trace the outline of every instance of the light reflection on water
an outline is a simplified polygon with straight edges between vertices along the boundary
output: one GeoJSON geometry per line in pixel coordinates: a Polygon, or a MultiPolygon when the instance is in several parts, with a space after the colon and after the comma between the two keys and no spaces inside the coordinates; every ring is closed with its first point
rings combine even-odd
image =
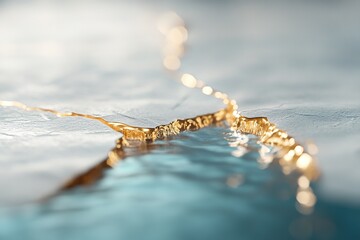
{"type": "Polygon", "coordinates": [[[156,147],[147,155],[131,157],[105,173],[105,178],[94,185],[86,188],[79,188],[67,191],[45,203],[28,206],[16,210],[12,209],[2,210],[0,217],[0,239],[162,239],[259,239],[314,238],[325,239],[354,237],[357,232],[356,219],[359,215],[359,209],[352,209],[324,202],[320,199],[313,215],[304,217],[295,209],[296,177],[284,176],[279,166],[275,163],[269,164],[260,155],[269,151],[256,143],[256,137],[235,135],[225,128],[207,128],[196,132],[189,132],[172,139],[153,143],[156,147]],[[244,150],[241,155],[234,154],[241,146],[244,150]]]}

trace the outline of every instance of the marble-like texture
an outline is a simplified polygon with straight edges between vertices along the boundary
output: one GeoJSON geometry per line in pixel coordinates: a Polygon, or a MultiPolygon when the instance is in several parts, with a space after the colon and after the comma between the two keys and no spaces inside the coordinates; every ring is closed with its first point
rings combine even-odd
{"type": "Polygon", "coordinates": [[[260,2],[228,4],[223,8],[215,3],[211,4],[205,13],[194,15],[187,13],[193,31],[189,43],[191,48],[185,60],[185,67],[191,72],[196,72],[198,77],[206,80],[215,87],[219,87],[237,99],[243,114],[249,116],[267,116],[271,121],[303,141],[312,140],[319,146],[318,160],[322,176],[319,182],[319,192],[328,199],[358,205],[360,198],[360,191],[357,190],[356,183],[360,181],[358,170],[360,166],[359,156],[360,126],[360,34],[358,30],[360,2],[356,1],[337,2],[330,1],[288,3],[284,1],[275,1],[270,3],[260,2]],[[205,20],[205,16],[214,16],[205,20]]]}
{"type": "MultiPolygon", "coordinates": [[[[195,91],[190,91],[172,80],[162,68],[161,61],[161,50],[162,38],[156,28],[158,14],[150,11],[146,8],[138,8],[127,3],[115,4],[115,9],[112,4],[92,3],[55,3],[49,4],[42,2],[33,4],[5,2],[1,4],[0,25],[0,87],[1,100],[13,100],[20,101],[32,106],[40,106],[65,111],[73,111],[100,115],[109,120],[119,121],[138,126],[151,127],[167,123],[177,118],[186,118],[220,109],[223,105],[195,91]]],[[[65,182],[104,159],[107,153],[121,135],[94,121],[78,118],[57,118],[51,114],[29,113],[13,108],[0,108],[0,161],[1,191],[0,204],[17,204],[41,199],[56,192],[65,182]]]]}
{"type": "MultiPolygon", "coordinates": [[[[166,3],[158,2],[98,2],[78,1],[49,3],[44,1],[25,2],[19,1],[2,1],[0,7],[0,99],[5,100],[18,100],[30,105],[97,114],[112,119],[145,126],[153,126],[171,120],[219,110],[221,104],[198,93],[180,86],[161,68],[161,55],[162,39],[156,28],[157,17],[165,10],[175,10],[187,21],[190,30],[189,47],[183,63],[184,69],[236,98],[243,113],[248,116],[265,116],[303,141],[311,139],[320,147],[318,161],[322,176],[317,186],[323,198],[343,203],[359,204],[360,192],[356,189],[359,181],[360,101],[359,93],[360,87],[360,33],[358,29],[360,4],[356,1],[290,3],[281,1],[242,3],[230,1],[222,2],[211,2],[174,1],[166,3]]],[[[8,108],[0,108],[0,202],[6,204],[32,201],[50,195],[67,180],[101,160],[119,135],[96,122],[75,118],[56,118],[47,114],[28,113],[8,108]]]]}

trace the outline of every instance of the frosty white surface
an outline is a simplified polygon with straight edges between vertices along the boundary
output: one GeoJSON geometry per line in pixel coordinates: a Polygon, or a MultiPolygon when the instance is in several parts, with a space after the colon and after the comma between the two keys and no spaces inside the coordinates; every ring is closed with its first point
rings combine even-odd
{"type": "MultiPolygon", "coordinates": [[[[97,114],[110,119],[145,126],[153,126],[173,120],[218,110],[221,106],[217,101],[182,87],[172,80],[161,67],[162,36],[156,29],[157,18],[164,10],[173,9],[183,16],[190,28],[189,49],[184,60],[184,68],[215,87],[227,92],[237,99],[242,113],[248,116],[266,116],[293,135],[303,140],[312,139],[318,144],[320,151],[318,159],[322,175],[319,185],[321,193],[328,198],[357,203],[360,197],[360,192],[354,191],[358,182],[360,126],[359,75],[360,33],[357,29],[359,5],[356,1],[344,3],[259,3],[244,4],[235,2],[219,3],[214,2],[200,3],[174,1],[166,6],[144,2],[130,3],[72,1],[67,3],[57,2],[50,3],[38,2],[27,3],[4,1],[0,5],[0,98],[6,100],[18,100],[30,105],[97,114]]],[[[56,118],[48,114],[28,113],[8,108],[0,108],[0,187],[2,203],[25,202],[44,197],[52,193],[67,180],[101,160],[119,135],[96,122],[77,118],[56,118]]]]}
{"type": "Polygon", "coordinates": [[[360,197],[360,192],[355,190],[360,179],[357,170],[360,166],[359,158],[360,122],[360,41],[360,33],[357,29],[360,5],[358,1],[305,3],[287,3],[280,1],[275,4],[257,3],[229,5],[223,13],[220,6],[209,9],[205,14],[213,17],[204,19],[204,15],[189,15],[193,30],[190,41],[191,49],[187,56],[185,66],[216,87],[220,87],[236,98],[243,114],[249,116],[265,116],[294,136],[304,141],[311,139],[316,142],[320,150],[318,160],[322,174],[319,184],[321,193],[329,199],[340,200],[357,204],[360,197]]]}
{"type": "MultiPolygon", "coordinates": [[[[0,24],[0,73],[0,95],[2,100],[14,100],[23,102],[31,106],[40,106],[65,111],[74,111],[104,116],[108,120],[119,121],[138,126],[151,127],[167,123],[177,118],[185,118],[215,111],[221,108],[222,104],[195,91],[189,91],[177,83],[161,68],[161,54],[162,38],[156,28],[158,14],[151,11],[122,3],[113,5],[97,3],[46,4],[42,3],[25,4],[8,2],[1,5],[0,24]]],[[[12,108],[0,108],[0,165],[0,175],[1,203],[12,203],[25,202],[43,198],[55,192],[68,180],[104,159],[107,153],[121,135],[96,122],[78,118],[57,118],[50,114],[30,113],[12,108]]]]}

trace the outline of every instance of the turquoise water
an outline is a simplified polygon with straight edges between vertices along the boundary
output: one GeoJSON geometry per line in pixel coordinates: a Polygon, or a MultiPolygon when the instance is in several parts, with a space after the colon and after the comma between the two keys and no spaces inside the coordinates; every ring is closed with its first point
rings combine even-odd
{"type": "Polygon", "coordinates": [[[36,203],[16,209],[2,209],[0,215],[0,239],[37,239],[41,240],[64,239],[149,239],[153,240],[166,239],[299,239],[359,239],[359,208],[328,202],[320,197],[314,215],[304,216],[297,212],[295,205],[295,184],[293,176],[284,176],[276,163],[266,167],[259,162],[258,145],[253,137],[235,135],[225,128],[208,128],[195,132],[188,132],[169,140],[152,143],[153,149],[150,153],[142,156],[130,157],[105,173],[105,177],[94,185],[86,188],[78,188],[64,192],[44,203],[36,203]],[[245,143],[238,148],[229,145],[240,140],[245,143]],[[238,158],[239,149],[246,153],[238,158]]]}

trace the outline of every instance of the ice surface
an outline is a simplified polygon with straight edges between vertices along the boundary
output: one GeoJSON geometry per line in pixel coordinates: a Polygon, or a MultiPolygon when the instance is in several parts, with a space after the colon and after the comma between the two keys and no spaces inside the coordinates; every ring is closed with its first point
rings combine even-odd
{"type": "MultiPolygon", "coordinates": [[[[163,5],[144,2],[132,3],[70,1],[65,4],[61,2],[46,3],[42,2],[24,3],[20,1],[2,1],[0,5],[0,100],[18,100],[30,105],[97,114],[108,119],[144,126],[155,126],[179,118],[189,117],[218,110],[221,106],[217,101],[180,86],[162,69],[161,62],[162,37],[156,29],[157,18],[165,10],[176,10],[188,23],[190,30],[189,48],[184,60],[184,68],[209,84],[230,94],[238,101],[242,113],[248,116],[265,116],[294,136],[304,141],[311,138],[320,148],[318,159],[322,176],[318,189],[324,197],[334,200],[355,203],[359,202],[360,192],[355,190],[359,181],[360,102],[360,58],[359,33],[358,29],[360,4],[356,1],[323,3],[271,3],[203,2],[198,3],[174,1],[163,5]]],[[[8,108],[0,108],[0,179],[1,203],[27,202],[50,195],[67,180],[102,160],[119,135],[98,123],[78,118],[56,118],[47,114],[30,113],[8,108]]]]}

